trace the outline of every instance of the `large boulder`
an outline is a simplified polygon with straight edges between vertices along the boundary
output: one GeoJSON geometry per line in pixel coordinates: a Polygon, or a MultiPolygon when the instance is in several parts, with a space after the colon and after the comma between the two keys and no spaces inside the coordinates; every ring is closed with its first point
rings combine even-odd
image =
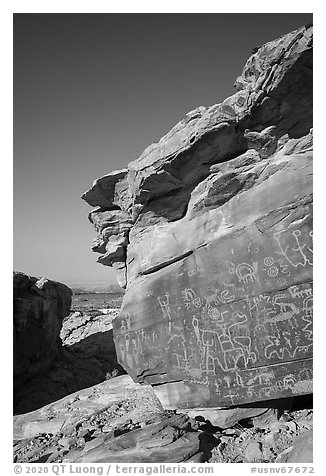
{"type": "Polygon", "coordinates": [[[153,384],[166,408],[202,408],[233,405],[310,393],[312,376],[312,26],[307,26],[292,32],[259,48],[249,59],[235,85],[238,91],[222,103],[193,110],[156,144],[151,145],[127,169],[111,173],[97,180],[82,197],[95,209],[89,216],[98,234],[92,249],[101,254],[99,261],[116,269],[119,282],[126,290],[121,313],[114,323],[114,335],[119,361],[135,381],[153,384]]]}
{"type": "MultiPolygon", "coordinates": [[[[49,343],[48,353],[44,359],[43,365],[32,369],[34,373],[30,372],[22,385],[15,385],[14,413],[25,413],[39,408],[78,390],[86,388],[125,372],[123,368],[118,364],[113,336],[112,322],[119,312],[119,309],[105,309],[105,314],[98,310],[89,311],[85,316],[82,312],[73,312],[63,319],[59,326],[56,320],[48,322],[48,335],[53,335],[53,339],[49,343]]],[[[29,362],[24,360],[25,355],[21,355],[22,362],[25,366],[29,362]]],[[[37,361],[34,353],[30,358],[37,361]]],[[[41,344],[34,350],[35,354],[39,347],[42,348],[41,344]]]]}
{"type": "Polygon", "coordinates": [[[69,287],[61,283],[49,280],[45,278],[30,277],[20,272],[14,272],[13,281],[14,359],[14,386],[15,391],[24,386],[25,382],[49,368],[59,352],[62,345],[60,334],[63,319],[70,314],[72,292],[69,287]]]}

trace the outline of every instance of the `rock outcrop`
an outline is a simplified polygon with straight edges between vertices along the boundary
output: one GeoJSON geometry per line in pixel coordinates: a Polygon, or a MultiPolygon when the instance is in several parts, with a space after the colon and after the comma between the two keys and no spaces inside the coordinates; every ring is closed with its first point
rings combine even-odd
{"type": "Polygon", "coordinates": [[[63,319],[69,315],[71,306],[71,289],[61,283],[42,278],[31,277],[19,272],[14,272],[13,281],[13,315],[14,323],[13,327],[14,333],[14,387],[17,391],[26,381],[48,369],[55,359],[62,345],[60,337],[60,331],[63,319]]]}
{"type": "Polygon", "coordinates": [[[112,323],[120,309],[89,310],[86,315],[81,312],[71,312],[71,290],[63,284],[41,278],[34,278],[21,273],[14,273],[14,413],[24,413],[34,410],[74,392],[124,373],[124,369],[118,364],[113,336],[112,323]]]}
{"type": "Polygon", "coordinates": [[[311,462],[311,430],[313,423],[313,413],[311,409],[301,407],[303,396],[294,399],[301,409],[283,412],[277,416],[272,411],[265,411],[263,415],[244,418],[244,411],[238,411],[232,417],[233,422],[230,428],[230,411],[226,410],[228,423],[223,429],[207,420],[163,409],[151,386],[134,383],[130,376],[124,375],[74,393],[35,411],[14,417],[14,463],[94,463],[105,462],[146,463],[207,462],[211,463],[286,462],[311,462]]]}
{"type": "Polygon", "coordinates": [[[222,103],[193,110],[156,144],[151,145],[126,169],[114,172],[98,179],[82,197],[94,208],[89,217],[98,234],[92,249],[101,254],[98,261],[115,269],[120,283],[126,290],[121,313],[114,323],[114,335],[119,361],[135,381],[153,384],[165,408],[203,408],[233,405],[310,393],[312,378],[312,27],[307,25],[259,48],[248,60],[235,84],[237,92],[222,103]]]}
{"type": "Polygon", "coordinates": [[[25,381],[23,386],[15,391],[14,400],[14,414],[28,412],[39,408],[79,390],[86,388],[113,377],[125,373],[124,369],[118,364],[113,336],[112,321],[120,310],[111,308],[106,314],[96,311],[91,312],[87,315],[77,312],[72,313],[63,320],[62,328],[58,330],[60,337],[60,346],[57,350],[55,358],[47,368],[25,381]]]}

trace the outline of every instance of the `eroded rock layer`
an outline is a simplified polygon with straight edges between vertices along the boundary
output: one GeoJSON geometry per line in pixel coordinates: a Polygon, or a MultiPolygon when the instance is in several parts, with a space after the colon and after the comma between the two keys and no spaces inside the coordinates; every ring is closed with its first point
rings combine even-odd
{"type": "Polygon", "coordinates": [[[98,233],[92,249],[102,254],[99,261],[116,269],[119,282],[126,290],[121,315],[114,321],[114,334],[119,361],[134,379],[156,385],[157,393],[166,408],[216,407],[310,393],[312,377],[312,26],[301,28],[263,46],[250,57],[235,84],[238,91],[221,104],[198,108],[191,112],[157,143],[146,149],[138,160],[130,163],[127,169],[109,174],[97,180],[82,198],[96,208],[89,216],[98,233]]]}
{"type": "Polygon", "coordinates": [[[61,283],[42,278],[30,277],[20,272],[14,272],[13,279],[13,287],[14,353],[14,386],[16,391],[30,378],[43,372],[52,364],[61,347],[60,331],[63,319],[70,313],[72,292],[68,287],[61,283]]]}

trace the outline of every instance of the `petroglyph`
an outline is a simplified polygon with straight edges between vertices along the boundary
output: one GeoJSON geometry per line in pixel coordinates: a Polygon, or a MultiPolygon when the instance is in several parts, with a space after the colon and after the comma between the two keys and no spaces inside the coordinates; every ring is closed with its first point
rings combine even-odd
{"type": "Polygon", "coordinates": [[[194,290],[190,288],[185,288],[182,292],[182,298],[185,305],[186,309],[189,309],[191,305],[192,305],[198,308],[202,306],[202,302],[200,298],[196,296],[196,294],[194,290]]]}
{"type": "Polygon", "coordinates": [[[216,305],[222,304],[226,304],[233,301],[235,298],[235,296],[231,294],[229,290],[227,289],[223,289],[223,290],[211,287],[209,289],[210,295],[204,297],[205,300],[207,305],[209,305],[213,303],[216,305]]]}
{"type": "Polygon", "coordinates": [[[129,331],[131,328],[131,318],[129,313],[125,313],[125,318],[122,318],[121,321],[121,331],[129,331]]]}
{"type": "MultiPolygon", "coordinates": [[[[197,283],[195,274],[199,271],[191,265],[190,269],[182,268],[182,273],[173,275],[171,279],[176,280],[176,286],[165,292],[165,283],[161,282],[163,291],[159,286],[147,290],[143,312],[155,314],[159,327],[133,329],[135,318],[130,312],[121,313],[119,320],[119,339],[117,350],[121,360],[138,375],[144,371],[144,360],[149,370],[161,365],[162,352],[167,355],[168,377],[177,380],[181,378],[193,385],[209,386],[214,394],[227,398],[229,403],[237,402],[239,392],[247,398],[276,398],[280,393],[289,395],[300,380],[298,373],[292,373],[292,366],[281,374],[273,369],[284,361],[294,366],[296,360],[309,358],[312,348],[312,320],[313,300],[311,283],[293,284],[292,275],[296,277],[311,261],[308,247],[302,242],[308,233],[284,230],[277,235],[278,241],[271,235],[271,249],[265,251],[266,255],[255,255],[255,261],[251,261],[251,257],[241,253],[241,259],[234,254],[231,261],[220,260],[212,269],[210,280],[197,283]],[[285,286],[288,279],[292,285],[285,286]]],[[[207,267],[210,263],[198,261],[198,266],[207,267]]],[[[251,253],[255,246],[254,240],[250,247],[251,253]]],[[[230,249],[223,254],[230,257],[230,249]]]]}
{"type": "Polygon", "coordinates": [[[299,348],[298,346],[293,345],[291,338],[291,333],[283,331],[282,334],[276,326],[274,335],[269,335],[268,339],[271,343],[265,347],[265,356],[267,359],[276,358],[280,359],[280,360],[285,358],[285,355],[287,355],[291,358],[293,358],[299,348]]]}
{"type": "Polygon", "coordinates": [[[163,318],[167,320],[168,322],[168,328],[170,333],[171,330],[172,320],[170,304],[170,297],[169,293],[165,293],[164,298],[157,296],[157,300],[160,306],[163,316],[163,318]]]}
{"type": "Polygon", "coordinates": [[[274,378],[275,377],[274,372],[270,371],[271,372],[261,372],[257,374],[253,377],[249,379],[246,383],[246,385],[250,386],[254,385],[271,384],[274,378]]]}
{"type": "Polygon", "coordinates": [[[302,380],[312,380],[313,378],[313,373],[312,369],[308,368],[305,368],[299,372],[299,378],[302,380]]]}
{"type": "Polygon", "coordinates": [[[263,270],[267,271],[268,276],[272,277],[272,278],[277,276],[279,272],[278,267],[275,265],[273,257],[267,257],[264,259],[264,263],[267,268],[263,268],[263,270]]]}
{"type": "Polygon", "coordinates": [[[311,341],[313,340],[312,336],[313,332],[312,330],[313,306],[313,298],[314,297],[310,296],[304,299],[303,304],[304,311],[304,315],[301,319],[307,323],[303,328],[302,331],[304,332],[307,339],[307,340],[311,341]]]}
{"type": "Polygon", "coordinates": [[[277,253],[281,254],[292,266],[296,268],[300,266],[312,265],[312,233],[310,230],[308,234],[307,229],[303,228],[301,230],[297,229],[290,232],[284,230],[280,232],[274,234],[274,237],[277,242],[280,249],[277,253]]]}
{"type": "Polygon", "coordinates": [[[229,272],[231,275],[236,274],[237,278],[238,276],[239,283],[244,283],[246,284],[251,282],[252,284],[254,281],[258,282],[257,273],[258,268],[258,264],[257,262],[252,265],[248,263],[245,263],[235,264],[230,261],[226,261],[225,263],[227,267],[229,272]]]}
{"type": "Polygon", "coordinates": [[[264,262],[265,266],[269,267],[273,265],[274,263],[274,259],[271,257],[266,257],[265,259],[264,257],[264,262]]]}
{"type": "Polygon", "coordinates": [[[291,286],[289,289],[289,291],[291,295],[292,298],[298,298],[296,297],[303,298],[312,296],[312,288],[310,287],[304,288],[297,286],[291,286]]]}

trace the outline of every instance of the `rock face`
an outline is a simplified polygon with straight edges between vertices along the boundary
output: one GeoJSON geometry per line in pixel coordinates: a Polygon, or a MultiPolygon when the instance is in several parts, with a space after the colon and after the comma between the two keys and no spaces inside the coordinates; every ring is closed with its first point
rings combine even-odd
{"type": "Polygon", "coordinates": [[[71,290],[63,284],[42,278],[31,277],[19,272],[14,272],[13,281],[13,295],[14,301],[13,305],[14,333],[14,387],[17,391],[30,378],[41,373],[51,365],[60,350],[62,343],[59,335],[63,319],[70,313],[71,303],[71,290]]]}
{"type": "Polygon", "coordinates": [[[98,233],[92,249],[102,254],[98,261],[115,269],[120,283],[126,290],[121,313],[114,323],[114,335],[119,361],[135,381],[153,384],[165,408],[196,408],[225,406],[311,393],[312,369],[312,27],[303,27],[261,47],[248,60],[235,84],[237,92],[222,103],[193,110],[156,144],[150,146],[127,169],[111,173],[97,180],[82,198],[95,208],[89,216],[98,233]]]}
{"type": "Polygon", "coordinates": [[[73,312],[63,320],[61,329],[54,326],[52,331],[55,336],[55,341],[59,340],[59,344],[56,348],[56,353],[49,365],[43,371],[29,377],[22,387],[16,388],[14,402],[14,413],[21,413],[29,412],[74,392],[96,384],[117,375],[125,373],[124,369],[118,364],[113,337],[112,322],[119,312],[119,309],[105,309],[105,314],[98,310],[90,311],[86,314],[79,312],[73,312]]]}

